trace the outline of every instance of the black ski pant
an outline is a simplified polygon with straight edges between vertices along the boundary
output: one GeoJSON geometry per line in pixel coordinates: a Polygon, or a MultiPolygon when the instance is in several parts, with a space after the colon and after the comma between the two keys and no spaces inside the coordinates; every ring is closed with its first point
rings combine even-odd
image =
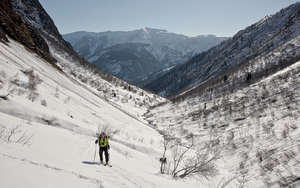
{"type": "Polygon", "coordinates": [[[107,147],[100,147],[99,149],[100,161],[103,161],[103,151],[105,154],[105,158],[106,162],[109,162],[109,158],[108,149],[107,147]]]}

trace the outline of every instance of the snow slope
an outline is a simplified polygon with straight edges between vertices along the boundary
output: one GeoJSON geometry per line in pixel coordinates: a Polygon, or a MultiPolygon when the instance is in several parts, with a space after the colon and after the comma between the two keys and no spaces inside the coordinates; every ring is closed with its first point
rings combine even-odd
{"type": "MultiPolygon", "coordinates": [[[[143,122],[140,116],[146,109],[141,107],[139,111],[137,106],[125,113],[126,108],[123,102],[117,101],[112,105],[114,98],[105,100],[96,94],[97,90],[63,73],[58,71],[49,64],[40,59],[35,55],[30,53],[17,43],[12,41],[7,45],[0,43],[0,129],[0,158],[1,164],[0,175],[1,187],[115,187],[196,187],[195,182],[190,182],[179,180],[175,180],[167,176],[159,174],[159,165],[158,158],[161,154],[161,148],[160,143],[161,137],[158,132],[143,122]],[[106,124],[120,132],[110,139],[110,152],[112,168],[102,166],[95,164],[99,159],[94,142],[96,139],[95,135],[99,126],[106,124]],[[24,71],[33,68],[34,72],[42,81],[37,87],[37,98],[33,100],[28,100],[28,76],[23,73],[24,71]],[[15,128],[16,132],[9,138],[10,134],[15,128]],[[26,141],[17,141],[23,137],[26,141]]],[[[64,56],[53,51],[53,55],[57,58],[60,65],[69,60],[64,56]]],[[[132,94],[132,98],[144,97],[137,92],[136,96],[132,94]]],[[[70,65],[74,63],[69,61],[70,65]]]]}
{"type": "MultiPolygon", "coordinates": [[[[158,130],[172,129],[176,137],[181,138],[183,143],[186,143],[187,136],[191,133],[194,135],[196,144],[198,148],[204,148],[208,145],[220,152],[222,157],[216,163],[220,171],[219,178],[223,177],[226,187],[291,187],[295,188],[300,187],[299,175],[300,173],[300,134],[299,123],[300,111],[299,107],[300,99],[300,60],[298,62],[256,83],[233,92],[222,92],[222,87],[218,88],[221,93],[217,96],[212,94],[211,89],[207,89],[201,94],[190,95],[183,100],[179,100],[176,102],[169,102],[158,106],[150,110],[146,115],[148,121],[157,126],[158,130]]],[[[167,158],[172,157],[168,154],[167,158]]],[[[171,167],[174,163],[170,162],[171,167]]]]}

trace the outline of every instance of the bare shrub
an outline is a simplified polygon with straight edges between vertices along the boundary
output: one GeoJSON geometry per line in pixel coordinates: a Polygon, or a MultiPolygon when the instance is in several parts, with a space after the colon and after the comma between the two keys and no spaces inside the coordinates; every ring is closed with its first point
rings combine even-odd
{"type": "Polygon", "coordinates": [[[29,93],[27,97],[27,98],[33,102],[36,100],[39,95],[37,92],[32,91],[32,92],[29,93]]]}
{"type": "Polygon", "coordinates": [[[71,97],[67,97],[69,98],[64,99],[64,103],[68,103],[71,99],[71,97]]]}
{"type": "MultiPolygon", "coordinates": [[[[223,188],[230,184],[232,181],[242,175],[240,174],[235,176],[234,176],[231,178],[227,180],[224,178],[221,179],[221,180],[216,188],[223,188]]],[[[239,180],[239,182],[240,182],[238,186],[235,187],[243,188],[246,180],[245,179],[244,175],[242,180],[239,180]]]]}
{"type": "Polygon", "coordinates": [[[289,126],[292,130],[296,130],[298,128],[296,124],[292,124],[289,126]]]}
{"type": "Polygon", "coordinates": [[[281,134],[283,139],[286,139],[289,135],[290,130],[288,125],[285,125],[284,129],[283,129],[281,134]]]}
{"type": "Polygon", "coordinates": [[[138,142],[143,143],[144,142],[144,138],[140,138],[139,137],[138,142]]]}
{"type": "Polygon", "coordinates": [[[126,150],[124,154],[126,156],[132,158],[132,155],[130,151],[126,150]]]}
{"type": "Polygon", "coordinates": [[[36,92],[37,88],[37,85],[41,83],[42,81],[42,80],[38,75],[34,73],[33,69],[29,70],[28,70],[24,72],[29,78],[28,85],[29,93],[27,98],[33,102],[35,101],[38,96],[38,93],[36,92]]]}
{"type": "Polygon", "coordinates": [[[16,142],[18,143],[22,143],[24,145],[22,146],[27,145],[32,145],[30,144],[29,143],[29,142],[34,135],[33,133],[31,136],[27,136],[27,131],[26,131],[21,135],[23,136],[20,136],[16,142]]]}
{"type": "Polygon", "coordinates": [[[17,86],[20,86],[21,84],[19,78],[16,76],[10,80],[11,83],[17,86]]]}
{"type": "Polygon", "coordinates": [[[59,98],[59,89],[57,84],[54,96],[58,98],[59,98]]]}
{"type": "Polygon", "coordinates": [[[22,144],[22,147],[26,145],[30,146],[31,144],[29,142],[34,135],[33,133],[31,136],[29,136],[27,135],[27,131],[26,131],[20,136],[16,139],[13,140],[12,138],[13,136],[15,137],[18,133],[22,133],[22,131],[18,129],[22,126],[21,125],[17,125],[8,130],[7,130],[5,126],[1,125],[0,126],[0,140],[7,142],[13,142],[22,144]]]}
{"type": "Polygon", "coordinates": [[[122,98],[121,101],[123,103],[128,103],[128,99],[124,98],[122,98]]]}
{"type": "Polygon", "coordinates": [[[8,96],[9,94],[5,95],[0,95],[0,99],[1,98],[4,100],[8,100],[8,96]]]}
{"type": "Polygon", "coordinates": [[[110,138],[114,136],[112,135],[119,134],[120,130],[118,129],[116,129],[109,124],[99,124],[98,122],[98,128],[96,134],[97,138],[98,137],[102,134],[100,133],[105,133],[108,138],[110,138]]]}
{"type": "Polygon", "coordinates": [[[77,77],[76,71],[73,67],[73,69],[71,69],[69,73],[75,77],[77,77]]]}
{"type": "Polygon", "coordinates": [[[33,68],[32,70],[28,72],[29,81],[28,82],[28,86],[29,90],[35,91],[36,89],[37,91],[37,85],[41,83],[42,81],[42,80],[38,75],[34,73],[33,68]]]}
{"type": "Polygon", "coordinates": [[[177,170],[182,161],[185,159],[185,155],[194,145],[194,141],[193,137],[191,138],[192,142],[191,145],[187,146],[189,147],[184,147],[180,146],[181,144],[182,143],[177,143],[176,146],[173,147],[171,151],[172,155],[173,163],[173,167],[172,171],[173,177],[176,177],[180,170],[177,170]]]}
{"type": "Polygon", "coordinates": [[[169,130],[165,130],[160,133],[163,135],[163,155],[160,161],[161,162],[160,169],[160,173],[163,174],[166,172],[166,166],[167,162],[165,161],[167,161],[166,156],[166,151],[174,146],[175,134],[170,128],[169,130]]]}
{"type": "Polygon", "coordinates": [[[205,178],[208,179],[217,175],[218,175],[219,171],[217,168],[215,161],[220,158],[220,155],[218,150],[213,150],[208,144],[205,150],[206,151],[201,150],[197,150],[196,154],[197,155],[188,157],[184,160],[184,164],[182,169],[178,170],[174,175],[178,175],[180,178],[184,178],[188,177],[197,176],[201,178],[205,178]]]}
{"type": "Polygon", "coordinates": [[[274,124],[270,122],[269,121],[266,125],[266,123],[262,123],[262,126],[263,130],[266,134],[270,134],[272,131],[272,127],[274,127],[274,124]]]}
{"type": "MultiPolygon", "coordinates": [[[[183,128],[185,127],[182,125],[181,126],[179,130],[180,132],[181,137],[182,136],[183,136],[187,134],[188,134],[188,130],[183,128]]],[[[182,118],[183,120],[183,117],[182,118]]]]}
{"type": "Polygon", "coordinates": [[[265,162],[260,165],[261,169],[260,175],[261,174],[264,178],[264,183],[268,186],[276,182],[281,186],[279,187],[293,187],[294,183],[299,181],[300,177],[297,172],[300,166],[299,155],[298,157],[299,154],[295,152],[291,149],[291,150],[286,151],[277,155],[273,155],[269,156],[265,162]]]}
{"type": "Polygon", "coordinates": [[[19,88],[17,91],[17,95],[20,96],[26,93],[26,90],[19,88]]]}
{"type": "Polygon", "coordinates": [[[0,125],[0,140],[4,140],[6,136],[5,133],[5,125],[4,127],[1,123],[0,125]]]}
{"type": "Polygon", "coordinates": [[[7,76],[7,73],[5,71],[1,70],[0,72],[0,76],[4,78],[8,77],[7,76]]]}
{"type": "Polygon", "coordinates": [[[41,102],[41,106],[42,105],[46,107],[47,107],[47,103],[46,100],[42,100],[41,102]]]}
{"type": "Polygon", "coordinates": [[[86,83],[89,81],[89,78],[85,76],[80,74],[78,77],[81,81],[81,82],[86,83]]]}
{"type": "Polygon", "coordinates": [[[13,94],[16,90],[16,87],[13,87],[9,86],[7,90],[9,92],[5,95],[0,95],[0,99],[1,98],[5,100],[8,100],[8,96],[13,94]]]}
{"type": "Polygon", "coordinates": [[[281,187],[293,187],[293,184],[298,181],[300,181],[300,176],[295,175],[283,176],[279,173],[281,175],[279,175],[280,177],[278,181],[278,182],[280,186],[281,187]]]}
{"type": "Polygon", "coordinates": [[[234,131],[230,131],[227,135],[226,137],[228,142],[230,143],[234,138],[235,136],[234,131]]]}
{"type": "Polygon", "coordinates": [[[42,121],[43,121],[49,125],[54,126],[61,126],[58,119],[57,118],[52,116],[51,118],[44,116],[42,117],[42,121]]]}
{"type": "Polygon", "coordinates": [[[18,130],[21,125],[18,125],[14,127],[9,130],[7,134],[7,141],[10,142],[11,141],[11,137],[15,134],[21,131],[18,130]]]}

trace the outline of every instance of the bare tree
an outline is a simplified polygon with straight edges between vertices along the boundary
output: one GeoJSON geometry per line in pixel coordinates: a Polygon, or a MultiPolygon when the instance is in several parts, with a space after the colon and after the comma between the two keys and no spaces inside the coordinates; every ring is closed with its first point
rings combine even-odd
{"type": "Polygon", "coordinates": [[[219,152],[218,150],[214,150],[209,146],[207,144],[205,152],[199,150],[197,151],[195,156],[193,156],[185,158],[183,168],[175,172],[174,176],[178,176],[181,178],[185,178],[189,176],[193,176],[195,175],[206,178],[207,179],[214,176],[218,175],[218,170],[215,161],[220,158],[219,152]]]}
{"type": "Polygon", "coordinates": [[[194,145],[194,137],[191,133],[189,138],[191,139],[191,144],[187,147],[183,148],[185,147],[180,146],[180,142],[179,144],[178,142],[176,146],[172,148],[172,152],[173,166],[173,171],[172,169],[173,178],[174,176],[175,178],[180,171],[181,170],[177,170],[180,164],[183,160],[186,154],[194,145]]]}
{"type": "Polygon", "coordinates": [[[22,132],[22,131],[18,129],[22,126],[21,125],[17,125],[8,130],[2,125],[0,125],[0,141],[13,142],[22,144],[22,148],[25,144],[26,145],[30,146],[31,144],[29,142],[34,135],[33,133],[30,137],[29,135],[28,137],[27,132],[26,130],[17,140],[13,141],[12,138],[15,135],[22,132]]]}
{"type": "Polygon", "coordinates": [[[33,133],[31,136],[27,136],[27,131],[25,131],[21,137],[15,142],[18,143],[22,143],[23,145],[22,146],[26,145],[26,144],[30,145],[32,144],[28,144],[28,143],[34,135],[33,133]]]}
{"type": "Polygon", "coordinates": [[[11,137],[15,134],[21,131],[18,130],[21,125],[18,125],[14,127],[9,130],[7,136],[7,141],[10,142],[11,141],[11,137]]]}
{"type": "Polygon", "coordinates": [[[38,87],[36,86],[42,82],[42,80],[38,75],[34,74],[34,72],[33,69],[30,70],[26,72],[23,72],[28,75],[29,78],[28,85],[29,92],[28,99],[32,101],[32,102],[38,97],[38,93],[36,92],[37,88],[38,87]]]}
{"type": "Polygon", "coordinates": [[[1,123],[0,125],[0,140],[4,140],[6,138],[5,131],[5,125],[4,127],[1,123]]]}
{"type": "Polygon", "coordinates": [[[110,138],[114,135],[119,133],[120,131],[120,130],[113,128],[111,125],[107,124],[98,124],[98,129],[96,133],[96,136],[99,137],[100,137],[101,133],[103,133],[104,132],[108,138],[110,138]]]}
{"type": "Polygon", "coordinates": [[[160,171],[163,175],[165,172],[165,165],[167,162],[166,155],[166,151],[174,146],[175,135],[172,131],[171,128],[170,130],[166,130],[162,132],[163,138],[163,154],[162,158],[160,158],[161,165],[160,167],[160,171]]]}
{"type": "Polygon", "coordinates": [[[54,126],[61,126],[59,122],[59,119],[53,116],[52,117],[48,117],[44,115],[42,115],[44,116],[40,119],[49,125],[54,126]]]}

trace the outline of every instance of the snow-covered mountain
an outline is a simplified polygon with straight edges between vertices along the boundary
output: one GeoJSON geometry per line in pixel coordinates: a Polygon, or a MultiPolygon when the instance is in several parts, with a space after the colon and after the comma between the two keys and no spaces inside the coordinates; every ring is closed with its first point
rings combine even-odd
{"type": "Polygon", "coordinates": [[[69,42],[80,56],[104,70],[124,80],[136,83],[145,77],[160,70],[182,63],[186,61],[196,54],[209,49],[214,46],[219,44],[229,37],[219,37],[212,35],[201,35],[194,37],[190,37],[169,32],[165,30],[146,28],[141,28],[143,29],[131,31],[118,31],[114,32],[110,31],[97,33],[87,32],[82,31],[63,35],[64,39],[69,42]]]}
{"type": "Polygon", "coordinates": [[[245,29],[240,31],[233,37],[213,48],[194,57],[186,63],[178,66],[163,76],[145,86],[148,89],[165,96],[171,96],[182,91],[188,90],[197,86],[207,80],[221,76],[223,77],[226,72],[245,65],[246,64],[252,64],[259,60],[265,63],[260,70],[251,68],[248,70],[244,69],[246,78],[248,71],[254,74],[258,74],[258,71],[264,71],[278,65],[277,62],[283,62],[289,59],[293,59],[300,55],[299,45],[298,43],[300,35],[299,29],[300,27],[300,3],[295,3],[281,10],[275,14],[268,16],[253,24],[245,29]]]}

